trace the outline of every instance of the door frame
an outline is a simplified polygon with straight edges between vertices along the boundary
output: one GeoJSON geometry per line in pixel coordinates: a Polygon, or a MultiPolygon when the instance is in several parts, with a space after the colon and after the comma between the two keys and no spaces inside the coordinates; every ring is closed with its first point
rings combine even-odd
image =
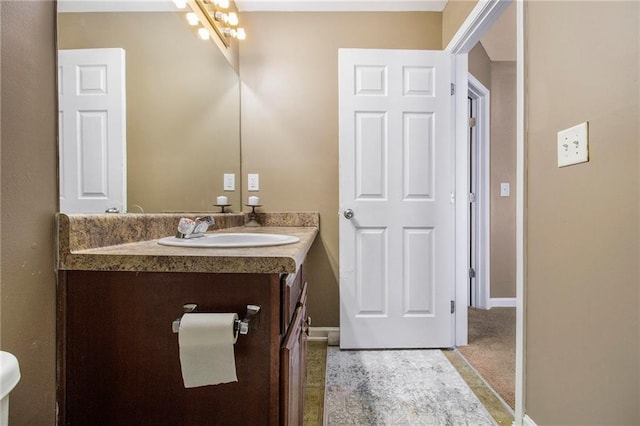
{"type": "Polygon", "coordinates": [[[468,73],[468,96],[476,101],[476,160],[475,164],[477,177],[476,186],[477,190],[476,199],[476,237],[475,244],[476,248],[478,269],[474,286],[474,292],[476,299],[474,307],[482,309],[490,309],[490,200],[490,91],[472,75],[468,73]]]}
{"type": "Polygon", "coordinates": [[[466,200],[468,196],[467,110],[466,103],[468,92],[468,53],[512,1],[516,1],[516,59],[517,63],[516,88],[516,356],[514,425],[522,425],[525,419],[524,404],[524,376],[525,296],[524,292],[525,280],[524,239],[525,234],[524,211],[525,165],[524,144],[525,140],[524,125],[525,121],[524,100],[524,0],[480,0],[463,23],[445,49],[455,54],[455,105],[456,199],[465,201],[456,203],[456,280],[455,285],[456,307],[456,345],[467,345],[467,321],[469,250],[468,219],[469,215],[466,200]]]}

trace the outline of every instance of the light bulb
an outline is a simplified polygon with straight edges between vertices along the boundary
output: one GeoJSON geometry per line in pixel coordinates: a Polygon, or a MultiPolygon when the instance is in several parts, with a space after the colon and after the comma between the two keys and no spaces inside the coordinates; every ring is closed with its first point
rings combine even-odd
{"type": "Polygon", "coordinates": [[[234,26],[238,25],[239,21],[237,14],[234,12],[230,12],[227,16],[227,21],[230,25],[234,26]]]}
{"type": "Polygon", "coordinates": [[[186,0],[173,0],[174,3],[177,8],[182,9],[186,8],[187,2],[186,0]]]}
{"type": "Polygon", "coordinates": [[[193,12],[191,12],[186,14],[186,18],[189,24],[193,26],[197,25],[199,21],[198,18],[198,16],[193,12]]]}
{"type": "Polygon", "coordinates": [[[224,9],[228,8],[229,6],[229,0],[218,0],[217,2],[218,6],[224,9]]]}
{"type": "Polygon", "coordinates": [[[199,28],[198,30],[198,34],[201,39],[204,40],[208,40],[209,38],[209,31],[205,28],[199,28]]]}
{"type": "Polygon", "coordinates": [[[244,28],[238,28],[236,31],[236,36],[238,40],[245,40],[246,38],[246,34],[244,28]]]}

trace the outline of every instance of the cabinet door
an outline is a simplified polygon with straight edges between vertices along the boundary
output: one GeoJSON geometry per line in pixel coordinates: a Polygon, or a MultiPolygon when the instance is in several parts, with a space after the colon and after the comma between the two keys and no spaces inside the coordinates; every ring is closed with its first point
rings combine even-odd
{"type": "Polygon", "coordinates": [[[280,321],[280,277],[275,274],[227,274],[69,271],[61,273],[61,303],[64,307],[59,345],[60,385],[60,425],[121,426],[242,425],[278,426],[281,406],[279,401],[281,337],[279,333],[280,321]],[[181,316],[183,303],[197,303],[199,312],[236,312],[243,317],[247,304],[261,305],[258,327],[239,337],[234,347],[237,382],[185,389],[181,369],[178,336],[172,332],[172,322],[181,316]]]}
{"type": "Polygon", "coordinates": [[[303,265],[295,274],[290,274],[282,276],[281,311],[282,316],[281,321],[281,334],[284,335],[290,325],[294,315],[296,307],[299,305],[301,298],[301,293],[303,289],[302,281],[303,269],[303,265]]]}
{"type": "MultiPolygon", "coordinates": [[[[291,426],[302,425],[304,408],[304,397],[306,378],[306,364],[307,330],[305,318],[306,314],[306,303],[300,303],[296,309],[294,317],[282,346],[281,353],[281,424],[291,426]]],[[[301,301],[306,302],[306,298],[301,297],[301,301]]],[[[303,296],[307,293],[303,291],[303,296]]]]}

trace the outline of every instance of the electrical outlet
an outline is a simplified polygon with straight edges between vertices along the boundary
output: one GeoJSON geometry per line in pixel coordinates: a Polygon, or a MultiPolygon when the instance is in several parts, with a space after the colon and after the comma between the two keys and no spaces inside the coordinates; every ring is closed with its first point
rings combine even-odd
{"type": "Polygon", "coordinates": [[[226,191],[235,191],[235,174],[224,174],[223,186],[223,190],[226,191]]]}
{"type": "Polygon", "coordinates": [[[510,184],[508,183],[501,183],[500,186],[500,196],[503,197],[509,197],[510,195],[510,184]]]}
{"type": "Polygon", "coordinates": [[[248,185],[248,191],[259,191],[259,174],[248,174],[248,181],[247,179],[248,185]]]}
{"type": "Polygon", "coordinates": [[[588,152],[588,123],[585,122],[561,131],[557,135],[557,142],[558,168],[589,161],[588,152]]]}

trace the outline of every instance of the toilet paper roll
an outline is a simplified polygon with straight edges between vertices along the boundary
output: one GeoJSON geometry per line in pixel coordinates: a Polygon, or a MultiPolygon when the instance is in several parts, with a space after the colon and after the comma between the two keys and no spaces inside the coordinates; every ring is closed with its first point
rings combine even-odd
{"type": "Polygon", "coordinates": [[[187,313],[181,318],[178,336],[181,368],[185,388],[219,384],[237,381],[234,351],[234,344],[238,338],[233,331],[234,322],[239,316],[234,313],[187,313]]]}

